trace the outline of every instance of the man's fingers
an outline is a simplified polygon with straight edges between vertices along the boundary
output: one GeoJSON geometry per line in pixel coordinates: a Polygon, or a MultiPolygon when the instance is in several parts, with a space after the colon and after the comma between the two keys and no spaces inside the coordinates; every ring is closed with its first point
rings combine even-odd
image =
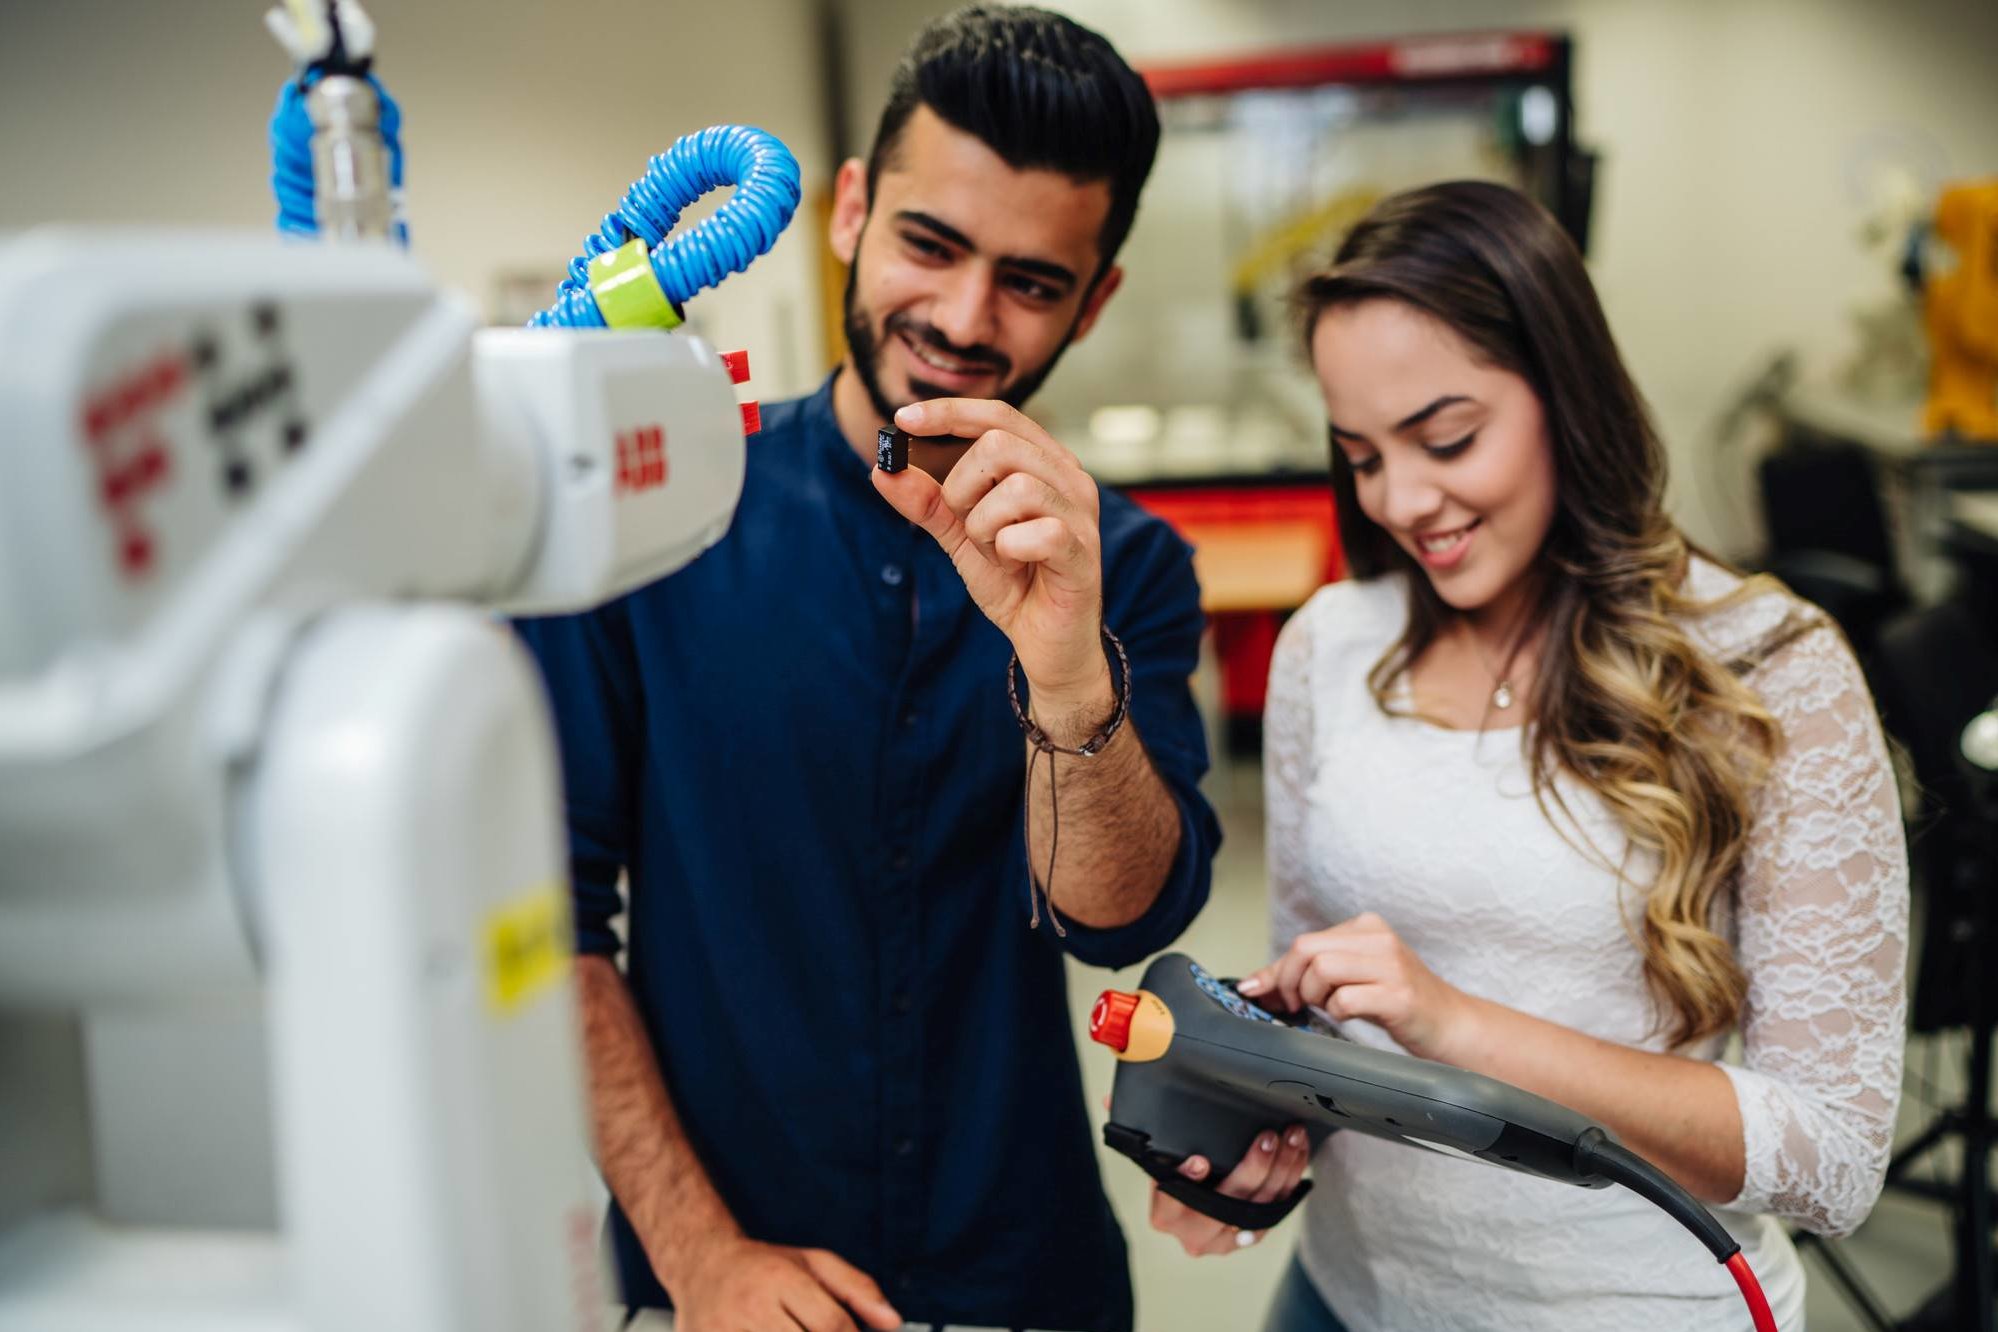
{"type": "Polygon", "coordinates": [[[941,485],[922,468],[911,467],[893,474],[877,468],[870,473],[876,489],[901,516],[930,534],[949,550],[952,537],[963,531],[959,516],[944,500],[941,485]]]}
{"type": "Polygon", "coordinates": [[[1063,581],[1073,593],[1088,593],[1095,585],[1090,575],[1097,567],[1090,548],[1062,519],[1048,516],[1014,524],[1001,530],[994,540],[993,549],[998,558],[1011,564],[1039,564],[1063,581]]]}
{"type": "Polygon", "coordinates": [[[1025,473],[1044,483],[1067,504],[1096,517],[1099,505],[1095,483],[1064,450],[1036,443],[1007,431],[993,430],[979,437],[955,464],[944,481],[945,499],[959,514],[968,514],[994,487],[1014,474],[1025,473]]]}
{"type": "Polygon", "coordinates": [[[778,1301],[785,1313],[807,1332],[858,1332],[856,1325],[843,1307],[809,1270],[785,1282],[778,1294],[778,1301]]]}
{"type": "MultiPolygon", "coordinates": [[[[1073,512],[1073,505],[1044,481],[1027,472],[1016,472],[998,481],[963,517],[964,528],[974,541],[990,544],[1002,530],[1015,524],[1046,516],[1064,517],[1073,512]]],[[[946,486],[946,503],[950,495],[946,486]]]]}
{"type": "Polygon", "coordinates": [[[995,554],[971,540],[957,513],[944,502],[942,489],[935,480],[920,468],[913,467],[894,474],[875,469],[871,474],[875,488],[899,514],[931,535],[951,560],[973,598],[981,607],[995,604],[1006,596],[1006,572],[998,567],[995,554]]]}
{"type": "Polygon", "coordinates": [[[974,439],[992,430],[1001,430],[1066,453],[1037,423],[1010,404],[990,399],[942,398],[909,405],[897,411],[894,423],[915,436],[952,436],[974,439]]]}
{"type": "Polygon", "coordinates": [[[813,1249],[802,1251],[808,1269],[829,1291],[857,1314],[871,1328],[892,1330],[901,1327],[903,1321],[872,1278],[829,1251],[813,1249]]]}

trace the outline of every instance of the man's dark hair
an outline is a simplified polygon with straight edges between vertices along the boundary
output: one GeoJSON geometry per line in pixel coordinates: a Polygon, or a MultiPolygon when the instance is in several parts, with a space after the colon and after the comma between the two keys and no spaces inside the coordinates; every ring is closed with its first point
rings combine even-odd
{"type": "Polygon", "coordinates": [[[896,69],[868,162],[869,195],[872,199],[881,173],[891,163],[903,130],[918,105],[927,106],[945,122],[978,138],[1015,170],[1049,169],[1083,181],[1108,181],[1112,202],[1099,238],[1101,261],[1096,277],[1107,270],[1131,229],[1141,190],[1156,154],[1161,129],[1150,90],[1103,36],[1059,14],[1032,7],[972,3],[930,23],[917,36],[896,69]]]}

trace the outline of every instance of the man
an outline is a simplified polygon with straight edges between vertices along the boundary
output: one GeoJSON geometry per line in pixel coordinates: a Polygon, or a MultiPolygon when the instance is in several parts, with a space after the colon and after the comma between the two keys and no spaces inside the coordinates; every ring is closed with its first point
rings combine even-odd
{"type": "Polygon", "coordinates": [[[1204,902],[1219,828],[1195,787],[1207,755],[1188,688],[1202,622],[1187,548],[1161,524],[1095,487],[1068,452],[1015,409],[1100,314],[1122,277],[1114,263],[1157,146],[1158,120],[1145,87],[1101,37],[1043,11],[974,6],[927,27],[899,67],[870,158],[840,168],[831,237],[853,271],[845,302],[850,354],[817,395],[765,408],[733,530],[685,571],[594,613],[521,624],[547,676],[564,750],[586,1048],[598,1158],[615,1199],[611,1225],[628,1303],[675,1306],[681,1332],[946,1325],[1114,1331],[1132,1322],[1124,1246],[1098,1180],[1066,1008],[1062,951],[1094,965],[1128,965],[1168,944],[1204,902]],[[1026,746],[1006,696],[1007,661],[1017,651],[1025,705],[1055,744],[1077,749],[1113,719],[1124,682],[1102,629],[1121,640],[1130,665],[1130,716],[1097,756],[1041,758],[1030,837],[1023,825],[1026,746]],[[876,431],[892,417],[919,437],[906,473],[874,473],[876,431]],[[628,966],[619,974],[612,920],[627,909],[628,966]],[[1029,928],[1034,883],[1052,891],[1040,928],[1029,928]]]}

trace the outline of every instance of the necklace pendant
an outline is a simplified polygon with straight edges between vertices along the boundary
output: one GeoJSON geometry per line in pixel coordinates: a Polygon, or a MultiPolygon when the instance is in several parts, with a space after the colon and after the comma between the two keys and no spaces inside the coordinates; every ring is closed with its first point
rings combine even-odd
{"type": "Polygon", "coordinates": [[[1492,705],[1499,710],[1509,709],[1513,702],[1513,692],[1509,681],[1501,681],[1492,695],[1492,705]]]}

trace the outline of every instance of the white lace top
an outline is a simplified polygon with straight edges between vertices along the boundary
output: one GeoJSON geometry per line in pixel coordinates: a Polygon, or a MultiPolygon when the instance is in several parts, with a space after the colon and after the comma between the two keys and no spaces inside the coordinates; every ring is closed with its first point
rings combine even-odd
{"type": "MultiPolygon", "coordinates": [[[[1467,733],[1383,713],[1366,685],[1370,670],[1405,627],[1404,585],[1392,578],[1325,587],[1285,627],[1275,653],[1266,714],[1266,790],[1273,946],[1367,910],[1377,910],[1434,972],[1460,989],[1590,1034],[1652,1051],[1665,1049],[1625,915],[1636,921],[1636,895],[1559,835],[1534,802],[1518,730],[1467,733]]],[[[1842,637],[1826,626],[1791,639],[1745,675],[1785,731],[1734,894],[1716,921],[1748,975],[1741,1064],[1723,1064],[1739,1100],[1747,1170],[1741,1195],[1718,1215],[1740,1240],[1785,1330],[1802,1327],[1802,1273],[1779,1219],[1828,1235],[1848,1232],[1864,1218],[1880,1191],[1900,1089],[1908,874],[1896,791],[1870,695],[1842,637]]],[[[1350,1134],[1333,1134],[1317,1152],[1299,1252],[1307,1273],[1352,1332],[1452,1329],[1742,1329],[1748,1320],[1732,1278],[1696,1241],[1648,1204],[1621,1189],[1585,1190],[1350,1134]]],[[[1736,658],[1770,635],[1800,603],[1771,594],[1688,626],[1717,657],[1736,658]]],[[[1561,793],[1594,846],[1616,852],[1626,843],[1611,814],[1580,788],[1564,782],[1561,793]]],[[[1689,590],[1708,600],[1735,586],[1733,575],[1697,561],[1689,590]]],[[[1395,1043],[1373,1023],[1346,1022],[1348,1035],[1387,1048],[1395,1043]]],[[[1684,1053],[1717,1060],[1723,1040],[1684,1053]]]]}

